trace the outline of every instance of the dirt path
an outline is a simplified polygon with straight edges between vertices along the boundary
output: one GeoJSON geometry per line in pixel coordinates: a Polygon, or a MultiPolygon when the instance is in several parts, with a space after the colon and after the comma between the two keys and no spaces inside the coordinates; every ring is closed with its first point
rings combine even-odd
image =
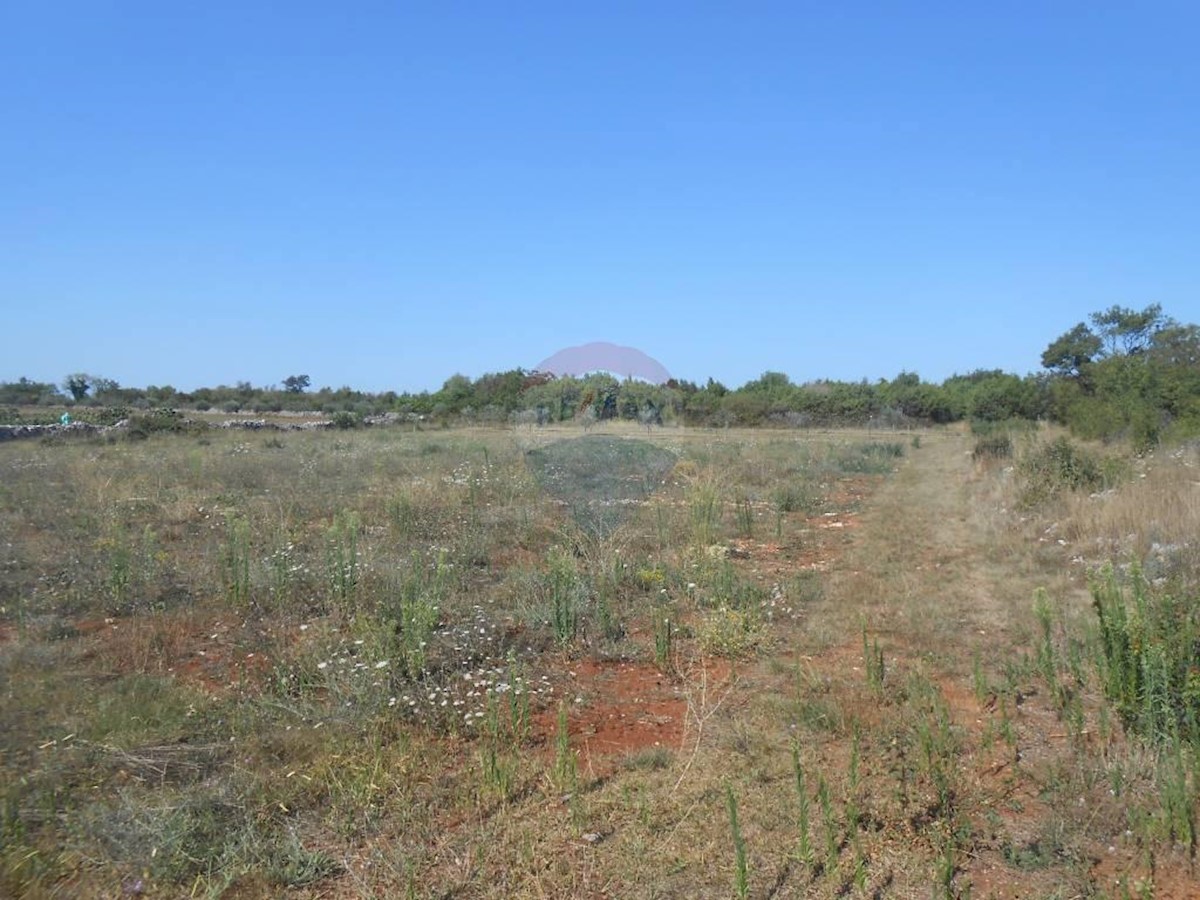
{"type": "Polygon", "coordinates": [[[967,437],[952,433],[925,438],[923,445],[910,451],[907,463],[877,494],[864,518],[860,539],[834,575],[830,591],[850,619],[866,619],[871,632],[891,636],[900,648],[933,658],[951,674],[970,674],[975,652],[987,656],[1030,633],[1034,590],[1042,586],[1061,596],[1065,587],[1075,602],[1083,599],[1064,577],[1038,560],[1036,552],[1011,532],[1011,516],[1004,511],[995,473],[980,472],[972,460],[967,437]]]}
{"type": "MultiPolygon", "coordinates": [[[[953,814],[946,823],[962,833],[944,896],[1009,897],[1123,895],[1123,890],[1150,889],[1153,896],[1200,896],[1200,888],[1177,859],[1158,867],[1125,838],[1122,806],[1104,790],[1105,758],[1114,738],[1098,738],[1095,727],[1070,726],[1031,663],[1040,631],[1034,611],[1034,592],[1043,587],[1059,621],[1090,615],[1090,598],[1084,586],[1072,581],[1065,554],[1052,539],[1024,536],[1013,514],[1004,509],[1003,470],[981,470],[971,458],[969,437],[953,433],[928,437],[870,503],[854,545],[831,572],[826,603],[814,613],[809,632],[827,647],[813,656],[817,667],[843,667],[848,659],[865,667],[862,632],[879,647],[887,675],[878,695],[883,712],[864,710],[861,692],[834,690],[847,715],[881,730],[899,727],[886,708],[897,703],[897,716],[913,715],[897,698],[916,673],[935,685],[953,724],[953,814]]],[[[920,854],[930,834],[884,816],[879,824],[885,846],[893,841],[920,854]]],[[[921,881],[921,873],[899,863],[885,895],[906,896],[921,881]]],[[[871,789],[890,791],[886,778],[878,778],[871,789]]],[[[1081,722],[1089,700],[1082,698],[1081,722]]]]}

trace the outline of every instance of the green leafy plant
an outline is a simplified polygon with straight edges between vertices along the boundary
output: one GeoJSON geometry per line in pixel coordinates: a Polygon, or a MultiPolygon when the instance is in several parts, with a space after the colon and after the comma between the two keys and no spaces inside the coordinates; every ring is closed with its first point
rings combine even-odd
{"type": "Polygon", "coordinates": [[[568,792],[573,790],[576,786],[578,777],[576,756],[570,744],[568,712],[566,704],[560,702],[558,711],[555,744],[555,756],[553,772],[556,787],[561,791],[568,792]]]}
{"type": "Polygon", "coordinates": [[[332,597],[345,605],[353,599],[359,580],[359,566],[358,539],[360,528],[359,516],[353,512],[343,512],[336,515],[327,533],[326,550],[326,571],[332,597]]]}
{"type": "Polygon", "coordinates": [[[560,645],[566,645],[576,637],[579,625],[579,607],[583,585],[573,559],[564,551],[560,549],[551,555],[546,579],[550,603],[552,625],[555,637],[560,645]]]}
{"type": "Polygon", "coordinates": [[[747,897],[749,892],[748,875],[748,864],[745,844],[739,821],[737,800],[731,785],[726,783],[726,796],[727,808],[734,851],[735,868],[734,875],[734,895],[743,900],[747,897]]]}
{"type": "Polygon", "coordinates": [[[865,625],[862,632],[863,648],[863,654],[865,665],[867,681],[871,691],[877,695],[882,695],[886,673],[883,651],[879,646],[877,640],[872,638],[869,643],[865,625]]]}
{"type": "Polygon", "coordinates": [[[1021,485],[1019,500],[1025,507],[1034,507],[1047,502],[1069,491],[1100,491],[1119,481],[1123,467],[1113,462],[1103,462],[1065,437],[1060,437],[1051,442],[1037,445],[1020,460],[1017,467],[1021,485]]]}
{"type": "Polygon", "coordinates": [[[250,526],[244,517],[232,517],[227,521],[225,542],[222,549],[221,560],[222,579],[228,601],[237,608],[245,609],[249,606],[251,589],[250,574],[250,526]]]}
{"type": "Polygon", "coordinates": [[[794,781],[797,793],[797,860],[808,869],[812,867],[814,859],[810,835],[810,800],[807,789],[805,773],[802,762],[799,744],[794,742],[792,746],[792,754],[794,781]]]}
{"type": "Polygon", "coordinates": [[[1195,746],[1200,746],[1200,669],[1196,664],[1195,648],[1200,645],[1200,614],[1193,600],[1179,600],[1167,592],[1153,592],[1138,567],[1133,567],[1124,585],[1111,566],[1106,567],[1092,583],[1093,606],[1098,618],[1102,656],[1100,672],[1106,694],[1114,701],[1124,724],[1159,744],[1179,735],[1195,746]]]}

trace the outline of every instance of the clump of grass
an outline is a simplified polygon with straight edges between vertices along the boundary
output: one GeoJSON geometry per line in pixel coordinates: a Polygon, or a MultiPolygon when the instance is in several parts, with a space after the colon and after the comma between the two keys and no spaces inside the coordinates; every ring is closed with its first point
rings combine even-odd
{"type": "Polygon", "coordinates": [[[669,768],[673,759],[671,751],[663,747],[649,747],[637,751],[629,755],[624,762],[624,768],[634,771],[660,771],[669,768]]]}
{"type": "Polygon", "coordinates": [[[559,547],[550,555],[548,570],[545,576],[545,588],[549,596],[550,619],[555,638],[560,645],[566,645],[575,639],[579,626],[579,612],[586,589],[573,558],[559,547]]]}
{"type": "Polygon", "coordinates": [[[1200,614],[1193,599],[1179,600],[1169,594],[1153,592],[1137,566],[1131,568],[1126,586],[1122,584],[1112,566],[1106,567],[1092,584],[1093,605],[1099,621],[1102,656],[1100,672],[1105,692],[1116,705],[1124,724],[1159,745],[1179,736],[1194,746],[1200,746],[1200,671],[1196,664],[1195,648],[1200,644],[1200,614]]]}
{"type": "Polygon", "coordinates": [[[716,540],[720,513],[720,504],[719,495],[714,484],[706,481],[701,481],[694,484],[689,493],[688,503],[693,542],[700,547],[707,547],[716,540]]]}
{"type": "Polygon", "coordinates": [[[748,496],[742,495],[736,499],[735,507],[738,535],[748,539],[753,537],[754,527],[754,512],[752,500],[748,496]]]}
{"type": "Polygon", "coordinates": [[[814,861],[814,857],[810,834],[810,799],[808,793],[805,774],[798,741],[792,744],[792,757],[794,781],[797,793],[797,860],[807,868],[812,868],[814,861]]]}
{"type": "Polygon", "coordinates": [[[485,788],[495,792],[502,801],[510,799],[513,793],[516,779],[516,768],[515,759],[506,755],[493,743],[486,743],[480,751],[481,774],[485,788]]]}
{"type": "Polygon", "coordinates": [[[697,639],[702,650],[708,654],[730,658],[742,657],[750,653],[758,644],[761,638],[761,627],[757,616],[751,611],[734,609],[724,604],[705,615],[697,630],[697,639]]]}
{"type": "Polygon", "coordinates": [[[873,638],[868,642],[868,634],[865,624],[862,631],[863,647],[863,655],[868,685],[873,693],[880,696],[883,691],[886,672],[883,651],[879,646],[877,640],[873,638]]]}
{"type": "Polygon", "coordinates": [[[153,527],[147,523],[140,531],[119,522],[106,527],[104,537],[97,542],[97,547],[104,555],[106,567],[105,584],[108,602],[107,609],[114,615],[128,614],[144,607],[152,597],[158,565],[158,536],[153,527]]]}
{"type": "Polygon", "coordinates": [[[898,442],[870,442],[856,445],[845,449],[836,456],[835,463],[840,472],[855,474],[883,474],[891,471],[896,460],[904,456],[904,446],[898,442]]]}
{"type": "Polygon", "coordinates": [[[662,672],[668,673],[674,670],[674,651],[675,629],[674,623],[669,615],[655,617],[655,663],[662,672]]]}
{"type": "Polygon", "coordinates": [[[221,555],[221,572],[226,597],[229,603],[238,609],[245,609],[249,606],[251,598],[250,559],[250,524],[242,517],[233,517],[226,524],[226,538],[221,555]]]}
{"type": "Polygon", "coordinates": [[[825,872],[831,871],[836,867],[838,858],[840,854],[841,840],[839,829],[834,815],[830,790],[827,782],[823,775],[818,775],[817,795],[822,817],[823,830],[825,839],[825,858],[822,867],[825,872]]]}
{"type": "Polygon", "coordinates": [[[774,505],[778,513],[785,513],[801,511],[807,514],[812,515],[819,513],[822,508],[823,502],[820,494],[809,485],[802,482],[789,482],[776,488],[772,495],[774,505]]]}
{"type": "Polygon", "coordinates": [[[1013,454],[1013,444],[1010,435],[1006,433],[992,433],[979,437],[976,441],[972,453],[973,460],[980,461],[1000,460],[1011,458],[1013,454]]]}
{"type": "Polygon", "coordinates": [[[565,702],[560,702],[557,719],[557,726],[555,742],[555,757],[553,771],[555,785],[561,792],[569,792],[575,789],[577,782],[578,776],[576,755],[570,745],[567,708],[565,702]]]}
{"type": "Polygon", "coordinates": [[[739,821],[737,800],[731,785],[726,783],[726,802],[734,851],[735,868],[734,873],[734,894],[742,900],[747,897],[749,892],[748,867],[746,848],[739,821]]]}
{"type": "Polygon", "coordinates": [[[385,621],[392,624],[402,671],[409,679],[417,680],[425,671],[429,642],[440,617],[440,608],[446,595],[448,574],[444,559],[440,558],[430,567],[419,557],[414,556],[381,609],[385,621]]]}
{"type": "Polygon", "coordinates": [[[358,515],[353,512],[343,512],[336,515],[327,535],[326,571],[331,594],[335,602],[347,607],[354,598],[359,581],[359,562],[358,539],[361,526],[358,515]]]}

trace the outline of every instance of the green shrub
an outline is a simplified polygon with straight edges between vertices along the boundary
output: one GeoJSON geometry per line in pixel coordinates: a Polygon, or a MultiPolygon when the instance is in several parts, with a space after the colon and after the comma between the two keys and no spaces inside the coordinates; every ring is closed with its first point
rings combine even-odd
{"type": "Polygon", "coordinates": [[[820,494],[812,485],[802,482],[786,483],[778,488],[773,492],[773,499],[776,510],[780,513],[786,513],[800,511],[810,515],[816,515],[822,511],[823,499],[820,494]]]}
{"type": "Polygon", "coordinates": [[[974,460],[983,461],[1010,458],[1014,452],[1011,437],[1006,433],[996,432],[977,439],[972,454],[974,460]]]}
{"type": "Polygon", "coordinates": [[[755,614],[735,609],[723,605],[705,615],[698,627],[697,636],[700,648],[707,654],[728,658],[734,658],[746,656],[757,647],[761,637],[761,630],[758,618],[755,614]]]}
{"type": "Polygon", "coordinates": [[[841,473],[856,474],[885,474],[891,471],[895,461],[903,457],[904,453],[903,445],[898,442],[870,442],[841,450],[836,457],[836,464],[841,473]]]}
{"type": "MultiPolygon", "coordinates": [[[[127,417],[127,436],[134,440],[143,439],[154,433],[186,433],[203,427],[183,418],[177,410],[162,408],[132,414],[127,417]]],[[[92,424],[114,424],[118,415],[123,419],[125,410],[114,408],[106,411],[99,411],[92,424]]],[[[94,418],[90,416],[80,418],[81,421],[94,418]]]]}
{"type": "Polygon", "coordinates": [[[1020,500],[1023,505],[1029,507],[1041,504],[1057,497],[1065,491],[1100,491],[1119,481],[1123,466],[1115,460],[1103,460],[1079,447],[1064,436],[1049,443],[1038,445],[1021,460],[1019,467],[1021,482],[1020,500]]]}
{"type": "Polygon", "coordinates": [[[1178,599],[1167,593],[1153,593],[1138,567],[1132,569],[1126,586],[1122,585],[1111,566],[1106,567],[1092,585],[1093,605],[1099,620],[1102,651],[1101,676],[1107,696],[1113,700],[1126,726],[1158,742],[1179,737],[1195,745],[1200,743],[1200,670],[1196,663],[1196,649],[1200,644],[1200,607],[1194,598],[1178,599]]]}

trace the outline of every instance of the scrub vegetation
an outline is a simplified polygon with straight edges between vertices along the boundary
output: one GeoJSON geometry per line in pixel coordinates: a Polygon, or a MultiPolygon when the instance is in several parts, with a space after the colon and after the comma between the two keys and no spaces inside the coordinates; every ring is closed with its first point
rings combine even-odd
{"type": "MultiPolygon", "coordinates": [[[[741,428],[714,413],[707,428],[686,427],[688,405],[656,407],[615,414],[500,416],[486,427],[465,412],[397,414],[367,429],[353,408],[339,427],[265,431],[206,427],[190,414],[145,410],[124,430],[47,431],[0,447],[0,897],[1196,897],[1200,739],[1200,448],[1188,439],[1196,404],[1194,326],[1177,326],[1154,309],[1100,313],[1049,347],[1040,384],[1004,383],[1041,400],[1043,421],[1000,414],[992,376],[970,380],[975,415],[866,417],[875,428],[741,428]]],[[[68,378],[73,413],[115,421],[130,410],[88,405],[98,392],[121,390],[82,374],[68,378]]],[[[769,375],[741,392],[785,399],[813,392],[769,375]]],[[[767,400],[765,422],[799,427],[786,401],[767,400]]],[[[566,402],[576,379],[524,384],[566,402]]],[[[307,376],[290,376],[283,394],[310,398],[307,376]]],[[[27,422],[53,407],[20,406],[27,422]]],[[[863,397],[896,389],[862,385],[863,397]]]]}
{"type": "Polygon", "coordinates": [[[186,896],[898,896],[1186,896],[1194,892],[1196,749],[1197,453],[1188,447],[1138,457],[1027,427],[1004,435],[1009,447],[960,427],[904,433],[657,429],[602,424],[592,428],[319,431],[264,437],[224,431],[0,445],[0,508],[5,536],[0,639],[0,894],[31,897],[186,896]]]}

